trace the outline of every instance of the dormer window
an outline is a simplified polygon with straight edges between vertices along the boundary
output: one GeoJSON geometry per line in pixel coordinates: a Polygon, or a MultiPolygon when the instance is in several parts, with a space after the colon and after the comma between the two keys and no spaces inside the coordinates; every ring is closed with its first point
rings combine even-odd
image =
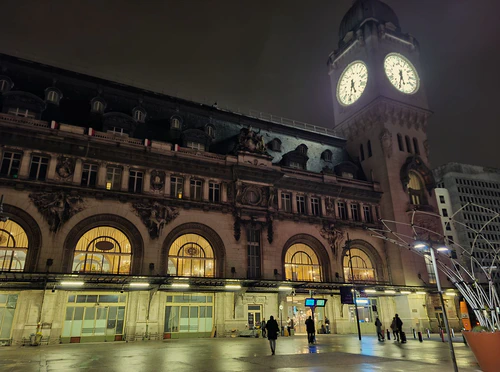
{"type": "Polygon", "coordinates": [[[13,85],[11,79],[5,76],[0,76],[0,92],[2,93],[9,92],[11,89],[13,85]]]}
{"type": "Polygon", "coordinates": [[[94,98],[91,103],[91,110],[93,113],[97,113],[101,114],[104,113],[104,112],[106,105],[103,99],[101,98],[94,98]]]}
{"type": "Polygon", "coordinates": [[[206,134],[211,138],[215,138],[215,128],[211,125],[207,125],[206,128],[206,134]]]}
{"type": "Polygon", "coordinates": [[[61,92],[56,88],[50,87],[52,88],[47,88],[45,91],[45,98],[46,102],[51,103],[57,105],[59,105],[60,99],[61,101],[62,96],[61,92]]]}
{"type": "Polygon", "coordinates": [[[303,155],[307,155],[307,151],[308,149],[306,145],[302,144],[303,145],[299,145],[296,150],[297,151],[301,154],[303,155]]]}
{"type": "Polygon", "coordinates": [[[327,162],[331,162],[332,160],[332,152],[330,150],[326,150],[322,153],[321,157],[323,160],[327,162]]]}
{"type": "Polygon", "coordinates": [[[281,150],[281,140],[277,139],[279,138],[274,138],[269,144],[269,146],[270,150],[278,152],[282,151],[281,150]]]}
{"type": "Polygon", "coordinates": [[[197,150],[201,151],[205,151],[205,147],[204,144],[191,141],[187,141],[186,143],[186,147],[188,148],[197,150]]]}
{"type": "Polygon", "coordinates": [[[299,162],[291,161],[290,160],[289,166],[290,168],[299,169],[304,169],[304,165],[299,162]]]}
{"type": "Polygon", "coordinates": [[[170,121],[170,128],[173,129],[181,129],[181,120],[177,117],[172,117],[170,121]]]}
{"type": "Polygon", "coordinates": [[[133,116],[136,121],[140,123],[144,123],[146,118],[146,113],[143,109],[139,108],[135,108],[133,111],[133,116]]]}

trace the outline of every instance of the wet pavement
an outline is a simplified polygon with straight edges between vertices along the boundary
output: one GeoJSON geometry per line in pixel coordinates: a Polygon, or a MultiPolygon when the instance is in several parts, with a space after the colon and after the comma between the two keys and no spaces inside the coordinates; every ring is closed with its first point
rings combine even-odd
{"type": "MultiPolygon", "coordinates": [[[[361,343],[355,335],[318,335],[316,345],[308,346],[306,336],[297,335],[292,337],[278,338],[276,356],[271,356],[268,342],[264,339],[245,338],[191,339],[175,340],[72,344],[32,347],[0,347],[0,371],[32,372],[37,371],[70,371],[75,370],[116,372],[135,371],[173,371],[177,372],[206,371],[257,371],[300,372],[311,371],[315,372],[332,371],[354,372],[381,371],[453,371],[447,342],[443,343],[436,337],[430,340],[426,339],[421,343],[411,338],[405,345],[392,341],[378,342],[376,336],[363,336],[361,343]]],[[[456,336],[455,349],[459,370],[463,372],[480,371],[472,353],[456,336]]]]}

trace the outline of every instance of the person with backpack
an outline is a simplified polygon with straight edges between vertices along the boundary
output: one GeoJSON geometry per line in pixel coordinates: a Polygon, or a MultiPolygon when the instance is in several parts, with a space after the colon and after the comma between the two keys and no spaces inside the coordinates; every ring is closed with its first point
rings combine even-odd
{"type": "Polygon", "coordinates": [[[382,328],[382,324],[379,318],[380,317],[377,317],[375,323],[378,339],[378,341],[384,341],[384,333],[382,328]]]}
{"type": "Polygon", "coordinates": [[[277,322],[272,315],[270,318],[267,322],[265,326],[265,328],[267,332],[267,337],[269,341],[271,350],[272,351],[272,355],[275,355],[276,346],[276,342],[278,335],[279,331],[279,327],[277,322]]]}

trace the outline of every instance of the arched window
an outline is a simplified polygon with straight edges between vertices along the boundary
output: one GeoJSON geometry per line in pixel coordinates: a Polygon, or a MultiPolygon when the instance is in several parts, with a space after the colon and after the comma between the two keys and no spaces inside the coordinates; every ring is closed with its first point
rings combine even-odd
{"type": "Polygon", "coordinates": [[[25,266],[28,246],[28,238],[26,233],[22,227],[11,219],[4,222],[0,222],[0,271],[23,271],[25,266]]]}
{"type": "Polygon", "coordinates": [[[181,121],[179,117],[178,117],[175,116],[170,119],[170,128],[173,129],[181,129],[181,121]]]}
{"type": "Polygon", "coordinates": [[[174,276],[207,277],[214,277],[215,271],[215,260],[213,248],[205,238],[196,234],[186,234],[177,238],[170,247],[168,258],[168,274],[174,276]]]}
{"type": "Polygon", "coordinates": [[[361,161],[364,161],[365,160],[364,149],[363,144],[360,144],[360,150],[359,148],[360,156],[361,161]]]}
{"type": "Polygon", "coordinates": [[[106,107],[104,100],[101,98],[97,98],[96,96],[91,102],[91,111],[95,113],[103,113],[105,109],[105,105],[106,107]]]}
{"type": "Polygon", "coordinates": [[[399,132],[397,135],[398,145],[400,151],[404,151],[402,136],[399,132]]]}
{"type": "Polygon", "coordinates": [[[140,123],[144,123],[146,118],[146,112],[142,109],[139,108],[135,108],[133,111],[133,116],[136,121],[140,123]]]}
{"type": "Polygon", "coordinates": [[[281,140],[277,139],[279,138],[274,138],[270,143],[270,150],[280,152],[281,150],[281,144],[282,146],[281,140]]]}
{"type": "Polygon", "coordinates": [[[367,254],[363,251],[357,248],[352,248],[346,252],[343,261],[344,276],[345,280],[352,282],[353,278],[352,274],[354,274],[354,280],[357,282],[372,282],[376,281],[375,270],[371,261],[367,254]],[[351,269],[351,262],[352,264],[352,272],[351,269]]]}
{"type": "Polygon", "coordinates": [[[332,160],[332,152],[329,150],[325,150],[322,154],[322,159],[327,162],[331,162],[332,160]]]}
{"type": "Polygon", "coordinates": [[[132,255],[130,242],[126,235],[118,229],[107,226],[100,226],[92,229],[86,232],[78,241],[75,249],[72,270],[73,272],[88,273],[117,274],[129,274],[130,272],[132,255]]]}
{"type": "Polygon", "coordinates": [[[409,136],[405,136],[406,148],[408,153],[412,153],[411,142],[409,136]]]}
{"type": "Polygon", "coordinates": [[[418,141],[414,136],[413,141],[414,150],[415,154],[420,155],[419,144],[418,146],[418,141]]]}
{"type": "Polygon", "coordinates": [[[211,138],[215,138],[215,129],[213,125],[207,125],[206,128],[206,134],[211,138]]]}
{"type": "Polygon", "coordinates": [[[372,151],[371,142],[369,139],[367,143],[368,156],[369,158],[372,157],[372,151]]]}
{"type": "Polygon", "coordinates": [[[421,179],[419,175],[411,171],[409,174],[409,182],[407,187],[410,198],[410,203],[414,205],[419,205],[426,204],[424,188],[421,179]]]}
{"type": "Polygon", "coordinates": [[[306,145],[302,144],[298,146],[296,150],[301,154],[303,155],[307,155],[308,147],[306,145]]]}
{"type": "Polygon", "coordinates": [[[285,272],[286,280],[299,281],[313,281],[317,282],[321,281],[321,270],[318,258],[314,251],[308,246],[301,243],[291,245],[288,249],[285,256],[285,272]]]}

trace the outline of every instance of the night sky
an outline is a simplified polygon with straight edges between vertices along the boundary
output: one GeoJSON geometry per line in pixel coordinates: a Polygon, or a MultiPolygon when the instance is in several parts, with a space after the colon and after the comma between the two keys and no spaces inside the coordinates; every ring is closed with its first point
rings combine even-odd
{"type": "MultiPolygon", "coordinates": [[[[326,64],[329,53],[337,46],[338,27],[343,16],[352,4],[353,0],[309,1],[254,0],[240,1],[147,1],[3,0],[1,4],[0,45],[1,52],[135,85],[190,99],[242,111],[252,109],[333,128],[332,92],[326,64]]],[[[413,34],[420,42],[423,69],[419,75],[425,83],[431,108],[434,112],[428,127],[432,166],[454,161],[500,168],[500,123],[498,119],[500,67],[499,0],[385,0],[398,15],[403,31],[413,34]]]]}

